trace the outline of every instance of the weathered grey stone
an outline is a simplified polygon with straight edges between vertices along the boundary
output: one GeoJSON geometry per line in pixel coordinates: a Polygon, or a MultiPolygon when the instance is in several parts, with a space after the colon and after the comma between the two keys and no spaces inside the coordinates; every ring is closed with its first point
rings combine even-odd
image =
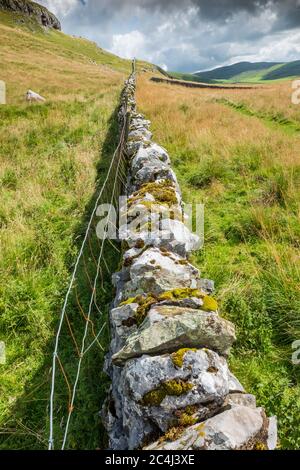
{"type": "Polygon", "coordinates": [[[233,407],[234,406],[239,405],[244,406],[255,409],[256,407],[256,399],[254,395],[245,393],[230,393],[226,398],[223,405],[223,409],[229,409],[233,407]]]}
{"type": "Polygon", "coordinates": [[[128,141],[142,138],[142,139],[146,140],[150,140],[152,137],[152,133],[146,128],[141,128],[137,130],[130,131],[128,135],[128,141]]]}
{"type": "Polygon", "coordinates": [[[145,355],[127,362],[122,372],[119,384],[119,390],[122,390],[122,410],[123,430],[128,439],[128,443],[126,448],[133,449],[141,445],[146,437],[159,428],[163,433],[178,422],[178,411],[184,411],[187,406],[196,406],[198,415],[205,418],[222,406],[224,399],[229,392],[229,372],[226,360],[212,351],[200,350],[186,352],[182,368],[174,367],[172,359],[169,355],[151,357],[145,355]],[[160,388],[164,382],[178,381],[178,379],[190,384],[192,388],[185,393],[178,395],[165,395],[160,404],[148,405],[143,404],[143,400],[147,393],[160,388]]]}
{"type": "Polygon", "coordinates": [[[173,300],[175,299],[169,299],[159,302],[159,306],[172,306],[190,309],[200,309],[200,311],[203,304],[203,300],[197,297],[189,297],[184,299],[179,299],[173,300]]]}
{"type": "Polygon", "coordinates": [[[158,248],[149,248],[142,253],[139,257],[134,260],[128,271],[130,280],[124,284],[123,297],[125,299],[143,293],[153,293],[157,294],[174,288],[185,287],[195,288],[197,285],[197,280],[200,272],[184,259],[175,254],[171,254],[166,257],[158,248]]]}
{"type": "Polygon", "coordinates": [[[199,286],[199,289],[204,290],[202,291],[209,293],[207,294],[211,294],[213,293],[215,289],[214,282],[213,280],[205,279],[200,279],[198,286],[199,286]]]}
{"type": "Polygon", "coordinates": [[[151,162],[161,162],[168,165],[170,164],[170,160],[166,150],[154,143],[152,143],[145,148],[143,147],[139,149],[139,150],[131,162],[131,172],[135,173],[142,168],[142,166],[151,162]]]}
{"type": "Polygon", "coordinates": [[[139,305],[135,303],[131,303],[112,309],[110,313],[110,317],[112,338],[110,348],[111,353],[114,353],[118,351],[123,347],[128,336],[129,336],[137,330],[137,326],[135,320],[134,321],[138,306],[139,305]]]}
{"type": "Polygon", "coordinates": [[[244,388],[237,378],[230,372],[229,373],[229,391],[234,393],[238,391],[243,393],[244,392],[245,392],[244,388]]]}
{"type": "Polygon", "coordinates": [[[233,324],[228,321],[221,318],[215,313],[174,306],[162,306],[158,305],[151,308],[146,318],[140,328],[133,334],[128,337],[123,348],[115,354],[112,359],[115,364],[120,365],[130,358],[136,357],[146,354],[162,354],[175,351],[181,348],[206,348],[214,350],[224,355],[227,355],[231,346],[235,339],[235,333],[233,324]]]}
{"type": "Polygon", "coordinates": [[[172,442],[165,441],[160,443],[158,441],[144,448],[147,450],[228,450],[251,449],[258,443],[266,443],[266,419],[263,411],[260,407],[255,409],[237,405],[229,410],[215,416],[199,424],[194,425],[186,429],[178,439],[172,442]]]}
{"type": "MultiPolygon", "coordinates": [[[[166,251],[175,253],[183,257],[192,251],[199,248],[200,244],[200,238],[195,234],[191,233],[185,225],[179,220],[174,220],[166,218],[159,220],[159,214],[163,214],[166,208],[155,204],[150,210],[142,204],[136,203],[127,212],[128,220],[125,224],[120,226],[119,231],[119,238],[126,241],[130,247],[134,247],[137,240],[143,240],[145,245],[162,248],[166,251]],[[148,220],[152,220],[151,230],[149,229],[148,220]],[[135,222],[138,214],[140,225],[135,222]],[[131,217],[134,219],[131,223],[131,217]]],[[[182,218],[180,205],[176,207],[176,212],[178,219],[182,218]]],[[[123,215],[126,215],[126,207],[124,207],[123,215]]],[[[147,195],[148,199],[151,203],[150,195],[147,195]]],[[[165,213],[167,218],[169,213],[165,213]]]]}
{"type": "Polygon", "coordinates": [[[180,243],[184,244],[185,252],[188,253],[196,250],[200,248],[200,240],[198,235],[192,233],[180,220],[172,219],[163,219],[161,225],[165,238],[171,241],[175,240],[180,243]],[[167,237],[167,233],[169,234],[167,237]]]}
{"type": "Polygon", "coordinates": [[[138,170],[133,176],[133,181],[137,190],[141,186],[146,183],[157,181],[159,179],[164,179],[172,181],[178,185],[176,176],[174,172],[171,168],[164,164],[160,162],[152,162],[138,170]]]}

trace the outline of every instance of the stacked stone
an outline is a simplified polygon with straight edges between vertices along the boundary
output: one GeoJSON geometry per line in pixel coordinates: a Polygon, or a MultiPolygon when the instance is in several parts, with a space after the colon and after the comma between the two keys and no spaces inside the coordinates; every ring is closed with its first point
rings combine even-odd
{"type": "Polygon", "coordinates": [[[262,408],[256,406],[255,396],[247,394],[236,377],[230,372],[226,359],[230,348],[235,339],[234,325],[219,316],[217,303],[211,296],[213,289],[213,281],[201,279],[199,271],[188,260],[189,251],[197,248],[199,239],[183,225],[183,204],[176,177],[170,166],[170,160],[166,151],[151,140],[150,122],[136,111],[135,92],[135,74],[127,80],[122,97],[120,112],[120,126],[124,124],[123,117],[126,112],[130,112],[126,153],[128,157],[128,172],[127,193],[129,202],[126,211],[129,219],[134,212],[154,204],[163,210],[172,203],[173,216],[163,221],[168,227],[171,236],[165,238],[154,231],[149,234],[147,217],[138,234],[124,226],[119,229],[125,241],[122,269],[113,276],[116,295],[110,314],[112,340],[106,362],[106,370],[110,375],[112,383],[109,395],[102,412],[109,438],[110,448],[116,450],[149,449],[178,450],[273,449],[276,445],[276,417],[268,418],[262,408]]]}

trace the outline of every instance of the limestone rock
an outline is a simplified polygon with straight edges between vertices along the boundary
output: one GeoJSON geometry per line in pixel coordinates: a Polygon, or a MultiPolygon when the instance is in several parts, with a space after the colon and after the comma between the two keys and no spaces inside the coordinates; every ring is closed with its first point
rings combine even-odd
{"type": "Polygon", "coordinates": [[[110,314],[110,318],[112,338],[110,349],[112,353],[119,351],[123,347],[128,336],[136,331],[137,327],[136,323],[134,319],[138,306],[136,303],[132,303],[115,308],[111,310],[110,314]]]}
{"type": "Polygon", "coordinates": [[[158,441],[144,448],[147,450],[229,450],[250,449],[255,448],[256,444],[267,446],[268,422],[263,410],[260,407],[255,409],[238,405],[199,424],[194,425],[186,429],[178,439],[172,442],[165,441],[160,443],[158,441]]]}
{"type": "MultiPolygon", "coordinates": [[[[151,246],[163,249],[166,252],[172,252],[178,254],[179,256],[186,257],[188,253],[199,248],[200,244],[200,238],[195,234],[191,233],[188,229],[180,220],[164,219],[160,221],[159,226],[155,231],[156,224],[153,222],[154,227],[151,226],[151,231],[146,223],[149,217],[149,211],[142,205],[138,204],[134,206],[134,210],[140,214],[141,219],[145,224],[144,229],[138,226],[135,231],[130,222],[119,227],[119,238],[126,241],[130,247],[134,247],[137,241],[142,239],[144,246],[151,246]]],[[[132,210],[128,211],[128,216],[132,215],[132,210]]],[[[181,210],[178,206],[178,212],[181,210]]]]}
{"type": "Polygon", "coordinates": [[[146,354],[162,354],[175,351],[181,348],[206,348],[214,350],[224,355],[227,355],[231,346],[235,339],[234,327],[232,323],[221,318],[215,313],[181,307],[169,306],[154,306],[150,310],[145,320],[139,329],[133,334],[128,337],[123,348],[112,357],[113,362],[118,365],[122,364],[130,358],[136,357],[146,354]]]}
{"type": "Polygon", "coordinates": [[[169,165],[170,161],[169,157],[165,149],[154,143],[152,143],[145,148],[141,148],[137,153],[131,163],[131,169],[134,173],[140,169],[147,163],[155,161],[162,162],[169,165]]]}
{"type": "Polygon", "coordinates": [[[143,128],[142,126],[142,128],[135,130],[130,131],[128,135],[128,140],[129,142],[132,140],[138,140],[140,139],[149,140],[152,138],[152,134],[147,128],[143,128]]]}
{"type": "Polygon", "coordinates": [[[171,254],[166,257],[158,248],[149,248],[142,253],[138,258],[134,259],[129,271],[129,276],[130,280],[124,284],[123,295],[124,299],[135,296],[142,293],[151,293],[158,294],[164,291],[176,288],[185,287],[196,288],[199,275],[199,271],[184,259],[175,254],[171,254]]]}
{"type": "Polygon", "coordinates": [[[244,406],[255,409],[256,407],[256,399],[254,395],[245,393],[230,393],[226,398],[226,399],[223,405],[223,409],[229,409],[237,405],[244,406]]]}
{"type": "Polygon", "coordinates": [[[31,90],[28,90],[25,97],[26,101],[31,103],[34,102],[44,102],[46,101],[44,97],[43,97],[37,93],[31,90]]]}
{"type": "Polygon", "coordinates": [[[269,418],[268,428],[267,443],[267,447],[269,450],[273,450],[276,449],[277,443],[277,420],[276,416],[273,416],[269,418]]]}
{"type": "Polygon", "coordinates": [[[212,351],[200,350],[196,351],[187,351],[181,369],[175,366],[170,355],[150,357],[145,355],[139,358],[128,361],[122,371],[119,383],[118,390],[122,390],[122,414],[123,432],[127,437],[127,448],[134,449],[140,446],[146,437],[159,429],[162,433],[178,423],[178,416],[188,407],[195,406],[196,415],[203,419],[215,413],[221,406],[229,390],[230,377],[226,360],[212,351]],[[160,403],[156,402],[152,405],[143,402],[148,393],[158,389],[166,382],[170,384],[176,381],[189,384],[191,388],[183,393],[175,394],[171,391],[165,395],[160,403]]]}
{"type": "Polygon", "coordinates": [[[2,9],[25,14],[35,19],[39,23],[43,26],[54,29],[61,30],[61,25],[59,21],[54,14],[50,12],[47,8],[38,4],[38,3],[27,0],[0,0],[0,9],[2,9]]]}

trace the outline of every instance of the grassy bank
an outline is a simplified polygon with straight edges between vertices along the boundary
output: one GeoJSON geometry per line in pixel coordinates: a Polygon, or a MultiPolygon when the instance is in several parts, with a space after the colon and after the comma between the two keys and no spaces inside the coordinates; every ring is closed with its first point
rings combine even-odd
{"type": "MultiPolygon", "coordinates": [[[[193,256],[193,260],[201,270],[202,276],[214,279],[216,284],[216,295],[221,305],[221,314],[235,323],[238,337],[230,359],[232,369],[250,393],[255,393],[259,404],[265,406],[269,414],[278,415],[281,448],[296,449],[300,444],[298,420],[300,409],[300,368],[292,363],[292,342],[300,338],[300,293],[299,289],[300,273],[299,263],[300,245],[299,211],[300,191],[300,139],[298,133],[288,133],[279,126],[271,127],[262,119],[241,113],[217,101],[223,99],[239,102],[245,100],[253,109],[261,110],[265,102],[265,112],[276,109],[276,95],[264,90],[236,91],[220,91],[179,89],[165,85],[151,83],[140,77],[138,88],[138,107],[151,120],[155,139],[169,151],[186,202],[200,202],[205,204],[205,247],[193,256]]],[[[299,123],[298,109],[290,108],[287,114],[287,120],[292,114],[294,122],[299,123]]],[[[288,101],[289,88],[279,85],[278,92],[288,101]]],[[[279,104],[277,113],[282,109],[279,104]]]]}

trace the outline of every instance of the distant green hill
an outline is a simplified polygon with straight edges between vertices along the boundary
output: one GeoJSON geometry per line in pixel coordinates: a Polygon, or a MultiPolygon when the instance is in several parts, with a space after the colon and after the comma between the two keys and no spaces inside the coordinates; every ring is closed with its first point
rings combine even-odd
{"type": "Polygon", "coordinates": [[[261,72],[265,72],[272,67],[277,66],[282,64],[274,62],[259,62],[255,63],[247,62],[240,62],[229,66],[220,67],[212,70],[201,72],[197,72],[194,74],[202,80],[234,80],[242,74],[246,77],[245,73],[246,74],[250,73],[251,74],[261,72]]]}
{"type": "Polygon", "coordinates": [[[197,72],[193,74],[181,73],[175,72],[170,74],[175,78],[211,83],[221,82],[238,83],[254,83],[282,79],[292,78],[300,76],[300,60],[287,63],[275,62],[258,62],[254,63],[250,62],[241,62],[228,66],[220,67],[209,71],[197,72]]]}
{"type": "Polygon", "coordinates": [[[293,77],[300,76],[300,60],[296,61],[290,62],[289,63],[283,64],[279,67],[273,70],[270,70],[265,76],[264,74],[263,80],[272,80],[285,78],[289,77],[293,77]]]}

